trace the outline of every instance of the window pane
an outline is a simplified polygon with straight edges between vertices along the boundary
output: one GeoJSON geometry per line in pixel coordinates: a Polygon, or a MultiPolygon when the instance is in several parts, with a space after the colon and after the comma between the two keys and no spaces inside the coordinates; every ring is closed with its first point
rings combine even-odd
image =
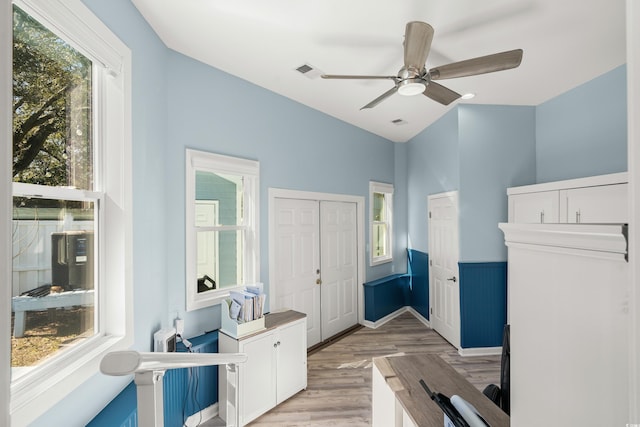
{"type": "Polygon", "coordinates": [[[223,231],[219,232],[219,242],[220,252],[219,256],[220,282],[221,287],[235,286],[244,283],[243,270],[244,230],[232,230],[230,231],[223,231]]]}
{"type": "Polygon", "coordinates": [[[33,366],[59,351],[93,335],[96,331],[94,326],[94,273],[97,269],[94,236],[95,203],[91,201],[71,201],[14,197],[13,214],[13,269],[12,292],[12,367],[33,366]]]}
{"type": "Polygon", "coordinates": [[[374,257],[378,257],[387,255],[387,226],[384,222],[380,224],[373,224],[373,247],[372,249],[374,257]]]}
{"type": "Polygon", "coordinates": [[[223,231],[197,231],[197,265],[198,293],[205,292],[216,289],[239,285],[243,283],[243,242],[244,230],[227,230],[223,231]]]}
{"type": "Polygon", "coordinates": [[[13,55],[13,180],[19,182],[55,186],[73,187],[88,190],[93,190],[93,165],[91,88],[92,62],[14,5],[13,22],[14,48],[13,55]]]}
{"type": "Polygon", "coordinates": [[[385,197],[384,193],[373,193],[373,221],[386,221],[385,197]]]}
{"type": "Polygon", "coordinates": [[[218,233],[214,231],[199,231],[197,234],[197,265],[198,293],[205,292],[211,290],[217,289],[219,285],[218,269],[218,233]]]}
{"type": "Polygon", "coordinates": [[[204,201],[216,202],[218,206],[217,209],[217,217],[218,225],[239,225],[243,224],[243,205],[244,181],[243,176],[200,171],[196,171],[196,199],[197,203],[204,201]]]}

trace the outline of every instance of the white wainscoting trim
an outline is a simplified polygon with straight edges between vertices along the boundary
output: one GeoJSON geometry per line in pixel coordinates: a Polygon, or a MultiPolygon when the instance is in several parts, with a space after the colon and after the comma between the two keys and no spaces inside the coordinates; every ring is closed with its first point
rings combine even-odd
{"type": "Polygon", "coordinates": [[[188,417],[185,423],[185,427],[196,427],[207,421],[216,417],[219,415],[219,403],[217,402],[202,410],[188,417]]]}
{"type": "Polygon", "coordinates": [[[458,355],[465,357],[481,356],[485,356],[502,355],[502,346],[498,347],[489,347],[467,348],[462,348],[458,350],[458,355]]]}

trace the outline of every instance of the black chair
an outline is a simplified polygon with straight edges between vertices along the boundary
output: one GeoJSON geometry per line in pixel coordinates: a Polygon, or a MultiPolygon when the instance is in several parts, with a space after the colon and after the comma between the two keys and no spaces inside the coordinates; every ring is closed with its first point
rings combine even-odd
{"type": "Polygon", "coordinates": [[[483,391],[483,393],[506,413],[510,415],[510,332],[510,326],[505,324],[503,331],[503,337],[501,363],[500,382],[500,386],[493,384],[488,385],[483,391]]]}

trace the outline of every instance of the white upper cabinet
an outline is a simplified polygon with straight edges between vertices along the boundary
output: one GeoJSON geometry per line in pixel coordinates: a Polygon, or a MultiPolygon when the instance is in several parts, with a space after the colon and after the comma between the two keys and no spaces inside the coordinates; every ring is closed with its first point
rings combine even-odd
{"type": "Polygon", "coordinates": [[[566,223],[628,223],[628,207],[627,198],[628,184],[609,185],[571,189],[561,192],[566,199],[567,212],[566,219],[566,223]]]}
{"type": "Polygon", "coordinates": [[[514,223],[628,223],[627,172],[605,175],[517,187],[507,189],[508,198],[509,222],[514,223]]]}
{"type": "Polygon", "coordinates": [[[509,222],[522,223],[551,223],[558,222],[559,214],[559,195],[558,191],[542,191],[522,194],[515,194],[509,197],[509,222]]]}

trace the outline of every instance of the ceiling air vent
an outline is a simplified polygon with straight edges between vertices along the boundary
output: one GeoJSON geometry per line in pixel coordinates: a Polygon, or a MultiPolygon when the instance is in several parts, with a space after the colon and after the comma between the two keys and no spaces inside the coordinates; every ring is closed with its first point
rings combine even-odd
{"type": "Polygon", "coordinates": [[[404,120],[399,118],[394,120],[393,120],[390,122],[396,125],[401,125],[406,124],[408,123],[404,120]]]}
{"type": "Polygon", "coordinates": [[[297,71],[306,77],[313,79],[318,78],[322,73],[320,70],[308,64],[304,64],[296,68],[296,72],[297,71]]]}

